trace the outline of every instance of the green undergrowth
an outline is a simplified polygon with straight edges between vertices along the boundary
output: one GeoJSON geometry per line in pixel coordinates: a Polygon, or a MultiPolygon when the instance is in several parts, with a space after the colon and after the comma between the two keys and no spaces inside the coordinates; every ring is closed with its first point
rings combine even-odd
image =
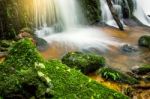
{"type": "Polygon", "coordinates": [[[103,78],[108,79],[106,80],[110,80],[116,82],[130,84],[138,84],[139,82],[139,81],[132,77],[126,74],[122,73],[119,71],[111,68],[105,67],[106,68],[102,68],[99,72],[103,78]]]}
{"type": "Polygon", "coordinates": [[[23,99],[21,98],[28,99],[32,98],[35,99],[127,99],[129,98],[125,96],[100,84],[86,76],[74,69],[71,69],[65,65],[60,62],[62,61],[56,60],[52,60],[48,61],[44,60],[36,49],[34,45],[32,45],[31,41],[27,39],[23,39],[16,43],[11,49],[9,54],[5,61],[1,64],[0,65],[0,96],[7,99],[7,98],[14,99],[23,99]]]}

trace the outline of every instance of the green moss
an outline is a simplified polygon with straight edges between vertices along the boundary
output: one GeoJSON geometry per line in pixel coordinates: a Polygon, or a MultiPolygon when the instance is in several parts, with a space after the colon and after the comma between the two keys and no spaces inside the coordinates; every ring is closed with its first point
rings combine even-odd
{"type": "MultiPolygon", "coordinates": [[[[50,84],[44,80],[43,79],[43,75],[42,78],[39,74],[39,70],[37,64],[44,61],[42,57],[39,54],[35,47],[31,42],[31,41],[27,39],[22,39],[24,40],[21,40],[14,45],[10,51],[8,57],[7,57],[5,62],[0,65],[0,74],[1,72],[0,79],[0,95],[4,97],[5,98],[16,98],[20,96],[21,97],[28,98],[26,99],[33,97],[39,98],[49,94],[48,97],[51,97],[52,93],[50,92],[51,86],[49,86],[50,84]],[[46,90],[50,89],[49,90],[49,91],[46,90]]],[[[44,75],[44,79],[46,78],[44,75]]]]}
{"type": "Polygon", "coordinates": [[[74,52],[69,52],[69,53],[65,55],[62,59],[62,62],[68,66],[72,68],[77,68],[75,69],[81,70],[82,73],[87,74],[93,72],[94,72],[99,69],[99,68],[104,66],[105,64],[105,59],[101,56],[91,53],[74,52]]]}
{"type": "Polygon", "coordinates": [[[9,55],[4,62],[4,63],[0,64],[0,96],[7,98],[15,99],[22,98],[28,99],[32,97],[32,98],[41,99],[91,99],[127,99],[129,98],[125,96],[100,84],[95,81],[92,80],[78,71],[74,70],[76,69],[71,69],[65,65],[60,62],[62,61],[55,60],[45,61],[39,54],[35,47],[30,40],[26,39],[23,39],[16,43],[10,51],[9,55]]]}
{"type": "Polygon", "coordinates": [[[119,93],[116,92],[110,89],[109,89],[102,85],[97,83],[98,82],[94,81],[81,73],[80,72],[75,70],[76,69],[71,69],[57,60],[52,60],[48,62],[47,61],[46,66],[45,64],[46,68],[47,74],[50,74],[49,77],[53,86],[54,94],[54,99],[59,99],[61,96],[61,99],[95,99],[125,99],[128,98],[124,96],[119,93]]]}
{"type": "Polygon", "coordinates": [[[81,5],[82,9],[82,11],[87,19],[87,20],[89,24],[93,24],[100,20],[101,16],[100,4],[99,0],[78,0],[80,5],[81,5]]]}
{"type": "Polygon", "coordinates": [[[150,48],[150,36],[146,35],[145,35],[141,37],[140,37],[138,42],[139,44],[139,46],[141,46],[145,47],[150,48]]]}
{"type": "Polygon", "coordinates": [[[6,64],[11,64],[11,67],[14,67],[19,66],[21,69],[24,65],[25,66],[29,67],[34,65],[35,62],[40,62],[44,61],[42,57],[37,50],[30,40],[26,39],[22,39],[24,40],[21,40],[18,42],[13,46],[12,47],[10,50],[8,57],[6,57],[5,65],[6,64]]]}
{"type": "Polygon", "coordinates": [[[106,79],[109,80],[116,82],[122,83],[133,84],[138,84],[139,82],[134,78],[130,76],[120,72],[111,68],[102,68],[100,71],[101,76],[106,79]]]}

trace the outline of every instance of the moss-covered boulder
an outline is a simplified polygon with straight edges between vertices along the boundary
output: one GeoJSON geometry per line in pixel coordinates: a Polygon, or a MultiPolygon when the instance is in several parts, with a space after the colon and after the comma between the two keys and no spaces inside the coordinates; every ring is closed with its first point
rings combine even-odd
{"type": "Polygon", "coordinates": [[[115,91],[108,89],[104,86],[100,84],[95,81],[84,75],[80,72],[74,69],[71,69],[57,60],[52,60],[46,63],[46,70],[49,75],[50,73],[49,77],[51,80],[53,86],[54,92],[54,99],[59,99],[61,97],[63,99],[125,99],[129,97],[127,97],[115,92],[115,91]]]}
{"type": "Polygon", "coordinates": [[[134,67],[132,68],[132,72],[139,75],[145,75],[149,73],[150,73],[150,64],[145,64],[147,65],[143,65],[138,67],[134,67]]]}
{"type": "Polygon", "coordinates": [[[0,66],[0,74],[1,72],[0,79],[0,96],[7,98],[15,99],[17,98],[21,99],[22,97],[28,99],[32,97],[39,98],[45,97],[50,98],[52,97],[51,87],[52,87],[51,83],[45,80],[46,79],[48,79],[47,76],[41,75],[41,71],[40,73],[39,70],[44,67],[41,66],[44,64],[39,64],[39,62],[43,62],[44,61],[35,48],[35,47],[31,42],[30,40],[24,39],[15,44],[10,51],[8,56],[7,56],[5,61],[0,66]]]}
{"type": "Polygon", "coordinates": [[[145,47],[150,48],[150,36],[146,35],[145,35],[141,37],[140,37],[138,42],[139,46],[141,46],[145,47]]]}
{"type": "Polygon", "coordinates": [[[102,68],[99,73],[101,74],[101,76],[107,80],[108,80],[121,83],[132,84],[138,84],[139,82],[139,81],[132,77],[126,74],[120,72],[120,71],[110,68],[109,68],[105,67],[107,68],[102,68]]]}
{"type": "Polygon", "coordinates": [[[27,39],[23,39],[21,40],[15,44],[11,50],[9,55],[4,62],[4,63],[0,64],[0,96],[7,99],[9,98],[14,99],[27,99],[31,98],[38,99],[127,99],[129,98],[125,96],[100,84],[95,81],[84,75],[80,72],[74,69],[71,69],[64,64],[60,63],[62,62],[58,60],[52,60],[48,61],[44,60],[41,56],[37,51],[31,41],[27,39]]]}
{"type": "Polygon", "coordinates": [[[105,61],[104,57],[94,54],[90,53],[74,52],[69,52],[69,53],[65,55],[62,59],[62,62],[68,66],[72,68],[77,68],[75,69],[81,70],[82,73],[86,74],[94,72],[99,69],[99,68],[104,66],[105,65],[105,61]]]}

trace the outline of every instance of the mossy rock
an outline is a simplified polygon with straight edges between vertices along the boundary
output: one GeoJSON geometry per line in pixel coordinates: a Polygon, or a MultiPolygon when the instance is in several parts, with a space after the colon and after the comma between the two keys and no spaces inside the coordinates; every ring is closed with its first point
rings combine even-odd
{"type": "Polygon", "coordinates": [[[47,77],[45,75],[44,77],[39,74],[39,70],[41,70],[37,67],[39,66],[39,62],[43,62],[44,61],[42,57],[39,54],[35,47],[31,42],[31,41],[27,39],[23,39],[15,44],[10,51],[8,56],[7,56],[5,61],[0,66],[0,74],[1,72],[0,79],[0,95],[4,97],[5,98],[11,98],[11,99],[24,97],[24,98],[28,99],[32,97],[39,98],[44,97],[51,98],[52,96],[51,92],[51,87],[52,87],[50,83],[42,79],[47,77]]]}
{"type": "Polygon", "coordinates": [[[94,72],[99,69],[99,68],[104,66],[105,65],[105,61],[104,57],[91,53],[74,52],[73,52],[69,52],[69,53],[65,55],[62,59],[62,62],[68,66],[72,68],[77,68],[75,69],[81,70],[82,73],[86,74],[94,72]]]}
{"type": "Polygon", "coordinates": [[[132,72],[139,75],[145,75],[149,73],[150,73],[150,64],[145,64],[147,65],[141,65],[143,66],[136,67],[132,69],[132,72]]]}
{"type": "Polygon", "coordinates": [[[95,81],[84,75],[80,72],[74,69],[71,69],[57,60],[51,60],[45,64],[46,68],[47,69],[45,69],[49,75],[49,77],[51,80],[53,86],[54,92],[54,99],[59,99],[61,97],[63,99],[125,99],[129,97],[123,96],[120,94],[115,92],[115,91],[108,89],[104,86],[100,84],[95,81]]]}
{"type": "Polygon", "coordinates": [[[106,68],[108,67],[100,69],[100,72],[99,72],[103,78],[108,80],[121,83],[132,84],[138,84],[139,82],[139,81],[132,77],[126,74],[120,72],[120,71],[110,68],[106,68]]]}
{"type": "Polygon", "coordinates": [[[140,37],[138,42],[139,44],[139,46],[141,46],[145,47],[150,48],[150,36],[146,35],[145,35],[141,37],[140,37]]]}
{"type": "Polygon", "coordinates": [[[30,40],[26,39],[21,40],[15,44],[11,50],[9,55],[4,62],[4,63],[0,64],[0,95],[2,98],[19,99],[21,98],[26,99],[32,98],[39,99],[128,99],[128,97],[119,93],[100,84],[95,81],[84,75],[80,72],[74,69],[71,69],[65,65],[60,62],[62,61],[56,60],[52,60],[48,61],[44,60],[38,52],[35,47],[30,40]]]}

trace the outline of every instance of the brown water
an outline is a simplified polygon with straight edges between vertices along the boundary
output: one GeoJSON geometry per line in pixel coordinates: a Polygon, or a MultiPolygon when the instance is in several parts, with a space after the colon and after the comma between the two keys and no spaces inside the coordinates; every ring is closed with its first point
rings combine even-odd
{"type": "MultiPolygon", "coordinates": [[[[125,28],[125,31],[121,31],[118,29],[117,29],[110,27],[100,27],[100,31],[101,30],[105,32],[112,37],[119,39],[119,42],[123,42],[128,43],[138,48],[138,51],[134,53],[123,53],[120,49],[120,48],[115,47],[111,46],[111,49],[106,51],[105,53],[101,53],[100,55],[104,56],[106,59],[108,65],[113,67],[116,68],[120,69],[124,71],[128,71],[134,66],[139,66],[141,64],[146,63],[150,63],[150,49],[143,48],[139,48],[138,45],[138,40],[140,36],[145,35],[150,35],[150,28],[145,27],[141,27],[125,28]]],[[[53,43],[49,49],[43,52],[42,51],[42,55],[47,59],[54,58],[61,58],[66,52],[65,48],[63,47],[57,42],[58,43],[53,43]]],[[[70,48],[70,51],[75,51],[78,49],[74,48],[70,48]]]]}

